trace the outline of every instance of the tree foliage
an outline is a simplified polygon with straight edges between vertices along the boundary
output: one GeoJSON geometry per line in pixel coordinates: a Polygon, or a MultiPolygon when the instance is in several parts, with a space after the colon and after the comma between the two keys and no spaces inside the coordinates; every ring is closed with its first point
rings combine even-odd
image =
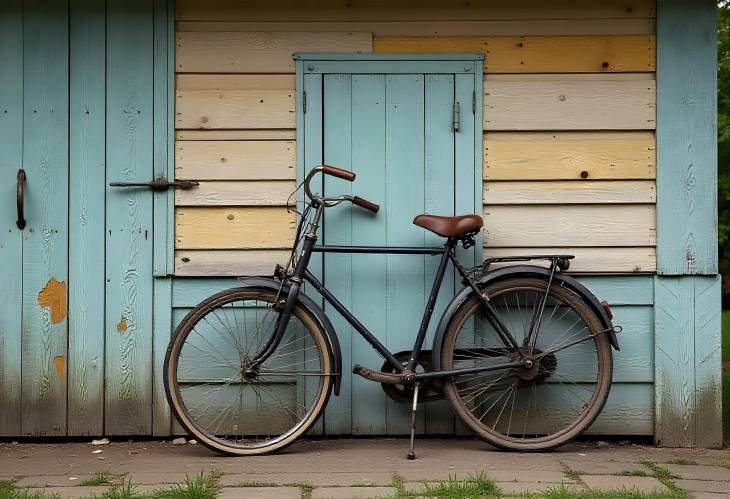
{"type": "Polygon", "coordinates": [[[725,302],[730,305],[730,158],[730,0],[727,0],[719,3],[718,14],[718,218],[720,262],[720,270],[724,277],[724,290],[723,297],[725,302]]]}

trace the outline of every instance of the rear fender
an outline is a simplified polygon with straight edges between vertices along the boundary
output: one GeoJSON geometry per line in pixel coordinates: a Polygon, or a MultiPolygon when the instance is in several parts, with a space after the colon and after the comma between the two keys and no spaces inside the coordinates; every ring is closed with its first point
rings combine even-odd
{"type": "MultiPolygon", "coordinates": [[[[298,298],[298,305],[307,311],[315,320],[325,333],[326,340],[328,344],[328,353],[333,366],[334,378],[334,394],[339,397],[342,374],[342,367],[341,350],[335,329],[321,308],[308,296],[300,291],[298,298]]],[[[281,289],[284,293],[288,293],[290,285],[284,284],[282,288],[282,282],[273,278],[251,277],[238,278],[241,283],[247,286],[262,288],[278,292],[281,289]]]]}
{"type": "MultiPolygon", "coordinates": [[[[608,331],[609,342],[616,351],[620,350],[617,338],[611,320],[606,311],[596,296],[577,280],[567,275],[557,272],[553,276],[553,285],[558,285],[566,287],[575,293],[594,311],[601,321],[603,328],[608,331]]],[[[473,290],[467,286],[454,297],[445,310],[435,333],[433,348],[433,360],[434,370],[441,370],[441,351],[446,332],[451,321],[457,311],[473,294],[473,290]]],[[[503,279],[519,277],[538,277],[548,279],[550,275],[550,269],[528,265],[502,267],[489,272],[477,281],[479,287],[495,283],[503,279]]]]}

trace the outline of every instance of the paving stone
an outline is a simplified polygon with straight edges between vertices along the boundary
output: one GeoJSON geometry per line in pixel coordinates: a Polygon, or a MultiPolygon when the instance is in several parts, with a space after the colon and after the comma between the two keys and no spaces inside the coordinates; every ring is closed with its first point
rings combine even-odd
{"type": "Polygon", "coordinates": [[[695,492],[692,496],[696,499],[721,499],[730,498],[730,493],[725,494],[723,493],[700,492],[699,492],[695,492]]]}
{"type": "Polygon", "coordinates": [[[730,493],[730,483],[718,481],[698,480],[683,479],[681,480],[675,480],[674,483],[681,488],[693,492],[705,492],[730,493]]]}
{"type": "Polygon", "coordinates": [[[222,488],[218,497],[221,499],[299,499],[301,496],[301,490],[296,487],[232,487],[228,488],[222,488]]]}
{"type": "MultiPolygon", "coordinates": [[[[486,474],[489,479],[500,482],[507,482],[527,480],[536,483],[552,483],[573,482],[565,476],[563,472],[559,471],[539,471],[527,469],[503,470],[497,470],[489,469],[486,474]]],[[[462,479],[467,477],[458,477],[462,479]]]]}
{"type": "Polygon", "coordinates": [[[624,489],[628,490],[633,489],[644,492],[659,491],[669,491],[658,479],[651,477],[616,476],[606,475],[581,475],[580,478],[589,488],[597,490],[620,490],[624,489]]]}
{"type": "Polygon", "coordinates": [[[19,478],[16,482],[17,487],[67,487],[79,486],[82,481],[93,476],[94,475],[45,475],[31,476],[19,478]],[[76,480],[70,480],[70,478],[76,478],[76,480]]]}
{"type": "Polygon", "coordinates": [[[369,498],[386,497],[391,496],[396,493],[396,489],[392,487],[324,487],[320,488],[315,488],[312,492],[311,499],[334,499],[357,498],[369,498]]]}
{"type": "Polygon", "coordinates": [[[579,484],[567,482],[563,483],[550,483],[544,482],[540,483],[532,482],[497,482],[497,486],[505,493],[511,494],[520,493],[539,493],[544,492],[550,489],[557,489],[564,488],[568,491],[580,491],[585,490],[584,487],[579,484]]]}
{"type": "Polygon", "coordinates": [[[392,484],[393,478],[393,472],[362,472],[358,473],[344,472],[310,473],[290,472],[284,473],[245,473],[225,474],[221,479],[221,486],[234,486],[243,484],[247,486],[256,485],[255,483],[285,485],[295,483],[308,483],[316,487],[321,486],[329,487],[342,486],[388,486],[392,484]]]}
{"type": "Polygon", "coordinates": [[[566,466],[581,473],[596,475],[600,474],[617,475],[627,471],[640,470],[652,476],[652,472],[641,465],[625,461],[594,461],[562,460],[561,458],[561,463],[566,466]]]}
{"type": "Polygon", "coordinates": [[[661,464],[661,466],[665,467],[670,470],[673,474],[685,479],[702,480],[730,481],[730,469],[724,468],[720,466],[684,465],[661,464]]]}
{"type": "Polygon", "coordinates": [[[64,498],[75,498],[88,497],[92,495],[101,495],[110,489],[106,486],[71,486],[69,487],[57,487],[33,488],[23,489],[30,492],[44,493],[46,496],[57,495],[64,498]]]}

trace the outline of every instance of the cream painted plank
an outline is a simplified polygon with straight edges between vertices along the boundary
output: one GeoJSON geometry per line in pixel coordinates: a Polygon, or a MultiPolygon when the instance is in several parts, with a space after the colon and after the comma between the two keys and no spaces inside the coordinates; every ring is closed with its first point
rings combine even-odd
{"type": "Polygon", "coordinates": [[[176,94],[176,128],[206,129],[217,128],[229,129],[295,128],[295,113],[294,92],[285,90],[178,90],[176,94]]]}
{"type": "Polygon", "coordinates": [[[441,0],[315,0],[249,0],[244,3],[239,0],[210,0],[203,2],[196,0],[177,0],[175,6],[176,20],[185,21],[389,21],[416,20],[507,20],[633,18],[653,18],[656,14],[656,0],[605,0],[599,3],[580,0],[523,0],[517,3],[503,0],[474,0],[467,2],[445,2],[441,0]]]}
{"type": "Polygon", "coordinates": [[[206,277],[223,276],[271,276],[276,264],[285,264],[290,255],[290,250],[177,250],[175,254],[175,276],[202,276],[206,277]]]}
{"type": "Polygon", "coordinates": [[[620,36],[506,37],[461,36],[457,37],[376,37],[373,41],[373,51],[377,53],[469,53],[480,52],[485,53],[484,69],[485,73],[569,73],[634,72],[650,72],[656,70],[656,41],[654,36],[620,36]]]}
{"type": "Polygon", "coordinates": [[[202,182],[195,188],[188,190],[179,189],[175,191],[175,205],[180,206],[285,206],[289,197],[296,187],[295,181],[215,181],[213,182],[202,182]]]}
{"type": "Polygon", "coordinates": [[[370,32],[322,32],[318,33],[302,32],[181,32],[176,34],[176,68],[178,72],[198,73],[294,73],[294,62],[292,56],[294,52],[370,52],[372,48],[372,36],[370,32]]]}
{"type": "Polygon", "coordinates": [[[491,81],[485,88],[484,111],[484,129],[489,130],[608,130],[626,129],[631,130],[654,129],[656,125],[656,85],[654,81],[572,81],[567,79],[563,81],[541,81],[537,80],[515,81],[491,81]]]}
{"type": "Polygon", "coordinates": [[[535,247],[558,246],[581,247],[632,246],[654,246],[656,242],[656,205],[535,205],[531,206],[488,206],[484,208],[485,230],[485,247],[535,247]]]}
{"type": "Polygon", "coordinates": [[[517,132],[491,132],[485,134],[484,149],[484,179],[490,180],[576,180],[584,178],[598,180],[641,179],[656,179],[656,140],[653,132],[564,132],[554,133],[532,132],[523,133],[517,132]]]}
{"type": "Polygon", "coordinates": [[[217,208],[182,207],[175,209],[176,249],[247,249],[251,248],[270,249],[285,248],[292,245],[295,231],[295,214],[288,213],[285,207],[228,208],[217,208]]]}
{"type": "Polygon", "coordinates": [[[178,141],[245,141],[250,140],[273,141],[294,140],[296,137],[296,131],[292,129],[276,129],[244,130],[177,130],[174,138],[178,141]]]}
{"type": "MultiPolygon", "coordinates": [[[[656,271],[656,247],[623,247],[601,248],[585,248],[579,247],[571,248],[542,247],[538,248],[484,248],[484,258],[492,257],[546,254],[571,254],[577,257],[571,261],[570,272],[589,273],[651,273],[656,271]]],[[[534,261],[535,265],[547,266],[547,262],[534,261]]],[[[494,264],[495,268],[501,264],[494,264]]]]}
{"type": "Polygon", "coordinates": [[[336,22],[329,21],[291,22],[265,21],[254,22],[238,21],[206,21],[176,22],[177,32],[190,31],[251,31],[268,32],[291,31],[336,32],[372,32],[374,36],[557,36],[580,35],[652,35],[656,33],[656,24],[654,19],[610,19],[504,20],[422,21],[391,21],[369,22],[348,21],[336,22]]]}
{"type": "Polygon", "coordinates": [[[202,141],[177,141],[175,145],[176,154],[175,175],[177,179],[208,180],[287,180],[296,178],[296,145],[294,141],[262,141],[258,140],[240,141],[226,140],[202,141]]]}
{"type": "Polygon", "coordinates": [[[176,90],[183,90],[286,90],[293,91],[295,88],[295,76],[292,74],[178,74],[176,77],[176,90]]]}
{"type": "Polygon", "coordinates": [[[485,85],[492,81],[516,81],[520,82],[537,80],[538,81],[584,81],[588,80],[593,81],[608,81],[645,80],[656,81],[656,72],[638,72],[616,73],[602,72],[604,73],[560,73],[552,74],[548,73],[532,74],[528,73],[518,74],[484,74],[485,85]]]}
{"type": "Polygon", "coordinates": [[[606,204],[639,203],[643,204],[656,202],[656,182],[650,181],[515,181],[485,182],[483,188],[484,205],[560,204],[606,204]]]}

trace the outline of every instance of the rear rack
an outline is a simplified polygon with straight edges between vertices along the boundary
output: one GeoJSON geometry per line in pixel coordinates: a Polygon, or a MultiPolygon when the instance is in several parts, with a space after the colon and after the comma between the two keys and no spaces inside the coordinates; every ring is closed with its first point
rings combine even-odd
{"type": "Polygon", "coordinates": [[[570,268],[570,260],[574,259],[575,255],[524,255],[520,256],[492,257],[485,259],[480,265],[470,268],[464,270],[471,280],[477,280],[487,273],[491,265],[495,263],[505,263],[522,262],[540,260],[544,260],[556,263],[557,270],[566,271],[570,268]]]}

